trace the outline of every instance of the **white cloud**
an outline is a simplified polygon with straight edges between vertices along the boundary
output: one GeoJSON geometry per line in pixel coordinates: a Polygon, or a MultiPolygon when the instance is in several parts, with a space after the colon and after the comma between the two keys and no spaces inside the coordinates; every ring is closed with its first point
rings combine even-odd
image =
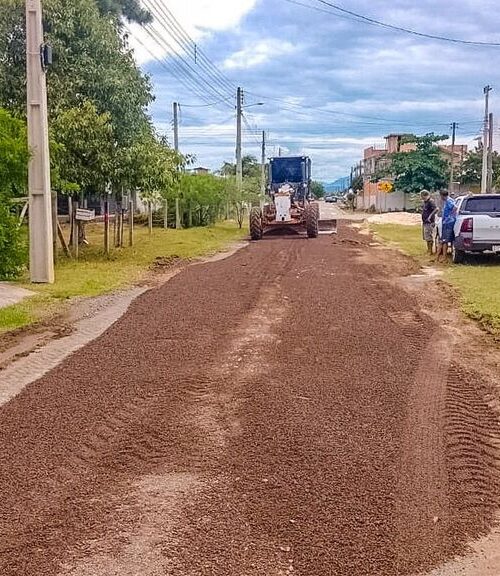
{"type": "Polygon", "coordinates": [[[224,62],[225,69],[247,69],[264,63],[270,59],[289,54],[296,50],[296,46],[292,45],[290,42],[278,39],[262,39],[257,42],[249,44],[239,51],[227,58],[224,62]]]}
{"type": "MultiPolygon", "coordinates": [[[[137,25],[127,25],[130,31],[129,44],[134,50],[137,62],[142,65],[155,58],[164,58],[171,50],[164,43],[170,44],[174,50],[179,50],[179,46],[176,42],[177,33],[167,32],[173,29],[173,23],[167,21],[165,7],[169,10],[178,22],[194,41],[199,41],[204,37],[214,32],[229,30],[238,26],[244,16],[254,8],[259,0],[159,0],[156,5],[151,5],[154,10],[155,21],[151,24],[157,35],[164,39],[163,43],[151,37],[146,30],[137,25]],[[162,6],[163,11],[157,8],[158,4],[162,6]]],[[[144,7],[149,8],[149,3],[144,7]]]]}

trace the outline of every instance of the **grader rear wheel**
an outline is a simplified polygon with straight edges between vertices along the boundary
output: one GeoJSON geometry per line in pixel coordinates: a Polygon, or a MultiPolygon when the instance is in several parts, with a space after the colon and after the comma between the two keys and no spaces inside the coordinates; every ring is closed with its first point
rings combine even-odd
{"type": "Polygon", "coordinates": [[[319,205],[316,203],[311,203],[306,206],[305,211],[306,228],[307,234],[309,238],[317,238],[319,231],[319,205]]]}
{"type": "Polygon", "coordinates": [[[263,231],[262,228],[262,217],[260,209],[256,207],[251,208],[249,217],[250,235],[252,240],[261,240],[263,231]]]}

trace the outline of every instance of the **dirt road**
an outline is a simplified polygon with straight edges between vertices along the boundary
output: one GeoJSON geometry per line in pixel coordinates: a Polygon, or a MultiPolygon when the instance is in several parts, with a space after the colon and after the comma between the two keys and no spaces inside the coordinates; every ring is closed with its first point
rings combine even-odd
{"type": "Polygon", "coordinates": [[[338,235],[309,240],[298,238],[271,238],[253,244],[224,261],[190,267],[160,288],[138,297],[125,316],[104,334],[0,408],[0,573],[4,576],[143,576],[402,575],[419,573],[464,550],[467,541],[486,532],[493,521],[498,487],[496,467],[497,417],[491,405],[493,390],[483,377],[463,367],[453,349],[451,332],[423,311],[419,301],[394,281],[401,272],[411,273],[411,264],[371,245],[370,239],[342,225],[338,235]]]}

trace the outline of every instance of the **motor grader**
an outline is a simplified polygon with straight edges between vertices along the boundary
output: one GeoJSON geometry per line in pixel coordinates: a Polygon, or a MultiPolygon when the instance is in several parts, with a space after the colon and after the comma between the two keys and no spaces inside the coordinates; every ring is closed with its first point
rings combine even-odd
{"type": "Polygon", "coordinates": [[[305,156],[281,157],[271,158],[269,164],[268,185],[266,193],[266,200],[262,207],[252,207],[249,214],[250,226],[250,235],[252,240],[260,240],[265,233],[273,230],[284,234],[290,231],[301,233],[306,233],[309,238],[317,238],[320,229],[331,230],[336,229],[336,220],[320,221],[319,205],[314,199],[311,192],[311,159],[305,156]]]}

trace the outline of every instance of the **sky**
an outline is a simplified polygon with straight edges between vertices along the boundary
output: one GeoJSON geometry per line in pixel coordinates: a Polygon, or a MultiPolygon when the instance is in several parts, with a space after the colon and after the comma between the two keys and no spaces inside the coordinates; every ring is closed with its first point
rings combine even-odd
{"type": "MultiPolygon", "coordinates": [[[[156,19],[146,30],[129,24],[129,43],[139,64],[152,80],[156,98],[150,111],[157,128],[172,141],[172,102],[180,103],[179,147],[182,153],[196,155],[196,164],[216,171],[224,161],[235,162],[236,86],[242,87],[244,98],[243,153],[260,157],[262,131],[266,132],[266,156],[306,154],[312,158],[314,178],[328,183],[349,173],[351,166],[362,159],[364,147],[384,147],[384,136],[390,133],[451,134],[451,122],[457,122],[457,142],[474,146],[482,128],[484,112],[483,86],[491,85],[490,112],[500,113],[500,46],[475,45],[431,39],[372,24],[328,6],[323,0],[140,0],[156,19]]],[[[431,35],[474,42],[500,43],[500,12],[496,6],[497,0],[356,0],[326,0],[331,4],[379,21],[431,35]]],[[[495,127],[495,146],[500,133],[495,127]]]]}

